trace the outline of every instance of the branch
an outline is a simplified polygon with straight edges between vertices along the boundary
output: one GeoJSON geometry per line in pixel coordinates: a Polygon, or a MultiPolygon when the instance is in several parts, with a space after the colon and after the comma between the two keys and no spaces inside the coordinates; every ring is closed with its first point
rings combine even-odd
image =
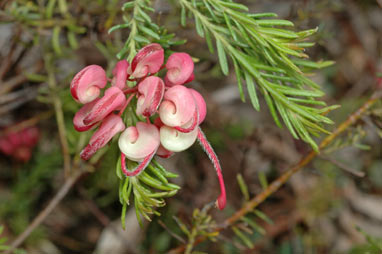
{"type": "MultiPolygon", "coordinates": [[[[233,225],[237,221],[250,212],[260,204],[265,201],[268,197],[274,193],[284,184],[288,181],[288,179],[311,162],[315,158],[319,155],[319,151],[321,151],[330,144],[335,139],[346,130],[355,123],[380,99],[382,94],[379,92],[377,92],[368,100],[356,111],[352,114],[342,123],[328,136],[320,143],[318,152],[313,150],[306,155],[298,164],[290,168],[285,172],[277,179],[271,183],[268,187],[259,194],[249,201],[244,204],[242,208],[235,213],[230,217],[225,220],[223,224],[215,229],[214,230],[219,232],[233,225]]],[[[183,245],[179,247],[170,251],[169,254],[183,253],[187,245],[183,245]]],[[[195,240],[195,245],[205,241],[208,237],[200,237],[195,240]]]]}

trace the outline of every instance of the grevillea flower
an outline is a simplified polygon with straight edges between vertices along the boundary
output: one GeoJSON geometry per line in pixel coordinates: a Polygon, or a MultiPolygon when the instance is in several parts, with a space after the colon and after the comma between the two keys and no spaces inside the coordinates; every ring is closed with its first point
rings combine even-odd
{"type": "Polygon", "coordinates": [[[76,101],[83,104],[88,103],[99,97],[100,93],[100,89],[105,87],[107,83],[107,79],[105,71],[100,66],[96,65],[90,65],[81,70],[73,79],[71,83],[70,90],[73,97],[76,101]]]}
{"type": "Polygon", "coordinates": [[[167,73],[165,77],[165,82],[167,86],[182,85],[193,80],[194,76],[193,77],[194,64],[191,57],[186,53],[173,53],[168,59],[167,64],[166,62],[167,73]]]}
{"type": "Polygon", "coordinates": [[[155,76],[151,76],[146,78],[141,82],[139,83],[138,87],[138,91],[140,95],[138,98],[136,111],[137,115],[142,115],[147,117],[151,116],[156,113],[164,94],[165,86],[163,80],[155,76]]]}
{"type": "Polygon", "coordinates": [[[111,86],[115,86],[122,90],[123,89],[125,88],[127,79],[128,77],[127,69],[129,68],[129,64],[126,60],[122,60],[118,62],[117,63],[112,72],[112,73],[114,76],[111,82],[111,86]]]}
{"type": "Polygon", "coordinates": [[[89,160],[93,154],[101,148],[105,146],[116,134],[124,130],[125,126],[123,122],[121,117],[114,114],[110,114],[109,116],[105,118],[97,131],[93,135],[90,140],[88,145],[82,150],[81,154],[81,158],[85,160],[89,160]]]}
{"type": "Polygon", "coordinates": [[[142,48],[137,54],[134,58],[128,71],[129,74],[135,78],[141,78],[146,77],[149,73],[153,74],[159,71],[164,61],[164,50],[160,45],[156,43],[152,43],[142,48]]]}
{"type": "Polygon", "coordinates": [[[109,87],[105,92],[104,96],[97,101],[89,112],[83,120],[83,123],[87,125],[93,124],[98,122],[103,119],[114,110],[119,110],[124,106],[126,101],[126,97],[120,89],[116,87],[109,87]]]}
{"type": "Polygon", "coordinates": [[[164,82],[159,76],[153,76],[163,67],[164,57],[164,50],[159,44],[153,43],[141,49],[134,58],[130,65],[126,60],[119,61],[112,72],[111,87],[105,90],[103,97],[99,98],[100,90],[106,86],[107,80],[105,72],[101,67],[94,65],[85,68],[74,77],[71,86],[71,91],[75,100],[85,104],[76,114],[73,120],[75,129],[79,131],[85,131],[95,127],[101,123],[87,145],[81,153],[81,158],[88,160],[98,150],[105,145],[116,135],[121,132],[118,142],[121,153],[121,170],[126,177],[138,176],[149,164],[155,154],[166,159],[176,152],[183,151],[190,147],[197,139],[209,157],[215,168],[218,176],[221,192],[217,200],[217,208],[224,209],[226,202],[226,193],[220,164],[216,155],[199,126],[204,120],[206,116],[206,104],[201,94],[192,89],[182,85],[194,79],[194,64],[190,56],[185,53],[175,53],[170,56],[165,66],[167,70],[164,82]],[[136,115],[145,117],[146,122],[138,121],[135,126],[131,126],[125,129],[125,125],[121,117],[129,103],[135,98],[137,98],[136,115]],[[127,169],[126,158],[131,161],[139,163],[134,169],[127,169]],[[137,82],[135,87],[126,88],[126,80],[137,82]],[[159,115],[152,124],[150,117],[155,117],[156,113],[159,115]],[[119,111],[118,115],[114,114],[115,110],[119,111]]]}

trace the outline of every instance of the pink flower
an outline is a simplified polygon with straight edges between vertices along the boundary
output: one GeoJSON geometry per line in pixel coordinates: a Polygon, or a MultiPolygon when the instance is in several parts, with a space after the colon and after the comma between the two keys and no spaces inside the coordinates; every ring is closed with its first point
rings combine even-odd
{"type": "Polygon", "coordinates": [[[191,57],[186,53],[173,53],[168,59],[168,60],[166,64],[166,68],[168,69],[167,73],[165,77],[165,82],[167,86],[182,85],[185,83],[192,81],[194,79],[193,72],[194,68],[194,64],[191,57]]]}
{"type": "Polygon", "coordinates": [[[138,88],[140,95],[138,98],[136,111],[137,115],[142,115],[147,117],[151,116],[156,113],[164,94],[165,86],[163,80],[155,76],[151,76],[146,78],[141,82],[139,83],[138,88]]]}
{"type": "Polygon", "coordinates": [[[119,110],[124,106],[126,101],[126,97],[120,89],[116,87],[111,87],[106,90],[106,91],[103,97],[96,102],[92,108],[88,113],[83,120],[84,125],[90,125],[98,122],[105,118],[110,113],[115,110],[119,110]]]}
{"type": "Polygon", "coordinates": [[[122,60],[118,62],[117,63],[112,72],[113,76],[114,76],[111,82],[111,85],[120,88],[121,90],[125,88],[127,79],[128,77],[127,69],[129,68],[129,64],[126,60],[122,60]]]}
{"type": "Polygon", "coordinates": [[[85,160],[89,160],[93,154],[101,148],[105,146],[116,134],[124,130],[125,126],[123,122],[121,117],[114,114],[110,114],[109,116],[105,118],[97,131],[93,135],[90,140],[88,145],[82,150],[81,154],[81,158],[85,160]]]}
{"type": "Polygon", "coordinates": [[[100,93],[100,89],[105,87],[107,83],[107,79],[105,71],[100,66],[96,65],[90,65],[81,70],[73,79],[71,83],[70,90],[73,97],[76,101],[85,104],[90,102],[94,100],[98,97],[100,93]]]}
{"type": "Polygon", "coordinates": [[[160,44],[152,43],[142,48],[137,54],[134,58],[128,71],[130,75],[136,78],[141,78],[145,77],[149,74],[153,74],[159,71],[164,61],[164,51],[160,44]]]}

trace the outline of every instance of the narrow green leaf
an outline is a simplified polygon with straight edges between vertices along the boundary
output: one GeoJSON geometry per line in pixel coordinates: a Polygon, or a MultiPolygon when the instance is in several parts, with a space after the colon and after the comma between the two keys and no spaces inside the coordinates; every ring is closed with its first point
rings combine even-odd
{"type": "Polygon", "coordinates": [[[140,8],[138,10],[139,13],[142,17],[147,23],[151,23],[151,19],[149,15],[140,8]]]}
{"type": "Polygon", "coordinates": [[[219,63],[220,63],[221,69],[224,75],[228,75],[229,69],[225,52],[224,48],[220,40],[216,40],[216,45],[218,53],[219,63]]]}
{"type": "Polygon", "coordinates": [[[241,173],[237,174],[237,181],[239,185],[239,187],[246,201],[248,201],[250,197],[249,194],[248,187],[245,182],[241,174],[239,174],[241,173]]]}
{"type": "Polygon", "coordinates": [[[76,37],[76,36],[73,32],[69,31],[67,33],[67,37],[70,47],[75,50],[78,49],[78,43],[76,37]]]}
{"type": "Polygon", "coordinates": [[[268,182],[265,174],[263,171],[259,171],[258,174],[259,181],[264,191],[268,186],[268,182]]]}
{"type": "Polygon", "coordinates": [[[51,19],[53,15],[54,9],[57,1],[55,0],[49,0],[49,1],[46,6],[47,6],[46,9],[45,16],[47,19],[51,19]]]}
{"type": "Polygon", "coordinates": [[[119,156],[116,166],[116,174],[118,177],[118,178],[122,180],[123,179],[122,175],[121,164],[121,156],[119,156]]]}
{"type": "Polygon", "coordinates": [[[62,51],[59,40],[60,40],[60,35],[61,27],[59,26],[55,26],[53,30],[52,37],[52,46],[56,54],[61,55],[62,53],[62,51]]]}
{"type": "Polygon", "coordinates": [[[124,3],[122,7],[122,10],[125,11],[128,9],[133,8],[135,4],[135,1],[130,1],[125,3],[124,3]]]}
{"type": "Polygon", "coordinates": [[[228,16],[224,11],[223,15],[228,28],[232,37],[235,41],[238,41],[237,36],[231,24],[230,18],[228,16]]]}
{"type": "Polygon", "coordinates": [[[196,15],[195,17],[195,27],[197,32],[200,37],[204,38],[204,30],[200,20],[196,15]]]}
{"type": "Polygon", "coordinates": [[[160,39],[160,36],[155,32],[149,28],[144,26],[140,26],[139,29],[143,31],[142,32],[158,40],[160,39]]]}
{"type": "Polygon", "coordinates": [[[220,1],[219,2],[222,6],[230,8],[235,9],[246,11],[248,11],[248,7],[245,5],[237,3],[232,2],[228,2],[220,1]]]}
{"type": "Polygon", "coordinates": [[[145,37],[137,34],[134,38],[135,41],[146,44],[149,44],[151,41],[145,37]]]}
{"type": "Polygon", "coordinates": [[[302,31],[298,32],[297,33],[297,34],[301,40],[302,39],[308,37],[309,37],[314,34],[318,31],[318,27],[315,27],[317,28],[302,31]]]}
{"type": "Polygon", "coordinates": [[[257,19],[262,18],[271,17],[275,17],[279,16],[275,13],[257,13],[255,14],[247,14],[249,17],[257,19]]]}
{"type": "Polygon", "coordinates": [[[282,126],[279,120],[274,104],[271,97],[270,96],[268,92],[264,88],[263,90],[263,94],[269,109],[272,116],[276,124],[279,128],[282,128],[282,126]]]}
{"type": "Polygon", "coordinates": [[[239,92],[241,100],[244,102],[246,101],[245,99],[245,95],[243,91],[242,82],[242,74],[239,66],[235,58],[232,58],[234,65],[236,77],[238,85],[239,92]]]}
{"type": "Polygon", "coordinates": [[[61,14],[63,15],[67,14],[68,10],[68,8],[66,0],[59,0],[58,3],[59,9],[61,14]]]}
{"type": "Polygon", "coordinates": [[[181,24],[184,28],[186,25],[186,10],[184,6],[182,4],[181,9],[181,24]]]}
{"type": "Polygon", "coordinates": [[[321,61],[315,62],[306,60],[302,60],[294,59],[293,61],[296,65],[310,68],[315,69],[320,69],[328,67],[334,64],[336,62],[332,61],[321,61]]]}
{"type": "Polygon", "coordinates": [[[210,33],[206,28],[205,33],[205,37],[209,51],[213,54],[214,54],[214,50],[215,52],[213,45],[210,33]]]}
{"type": "Polygon", "coordinates": [[[247,247],[252,249],[254,246],[251,240],[241,231],[235,226],[233,226],[232,229],[233,231],[239,239],[243,240],[242,241],[247,247]]]}
{"type": "Polygon", "coordinates": [[[159,171],[161,170],[158,170],[151,165],[151,162],[149,166],[148,165],[148,170],[154,174],[162,183],[167,184],[168,182],[167,178],[159,171]]]}
{"type": "Polygon", "coordinates": [[[174,216],[173,217],[173,218],[183,233],[187,235],[188,236],[190,236],[190,232],[187,227],[178,217],[174,216]]]}
{"type": "Polygon", "coordinates": [[[260,20],[256,20],[257,24],[261,26],[294,26],[294,24],[290,21],[286,20],[274,19],[262,19],[260,20]]]}
{"type": "Polygon", "coordinates": [[[259,28],[259,30],[260,32],[265,34],[274,36],[282,38],[293,39],[299,38],[298,37],[298,36],[295,32],[283,29],[271,28],[259,28]]]}
{"type": "Polygon", "coordinates": [[[253,212],[254,214],[269,224],[274,224],[274,222],[265,214],[259,210],[255,209],[253,212]]]}
{"type": "Polygon", "coordinates": [[[120,25],[116,25],[112,27],[108,30],[108,34],[109,34],[116,30],[126,28],[130,25],[128,24],[118,24],[120,25]]]}
{"type": "Polygon", "coordinates": [[[241,218],[241,220],[248,224],[250,226],[256,231],[260,233],[261,235],[265,235],[266,233],[265,229],[260,226],[255,222],[253,221],[255,220],[252,220],[244,216],[244,217],[241,218]]]}
{"type": "MultiPolygon", "coordinates": [[[[122,229],[125,230],[126,230],[126,217],[127,205],[125,202],[122,207],[121,218],[122,229]]],[[[138,212],[137,215],[138,217],[138,212]]]]}
{"type": "Polygon", "coordinates": [[[255,85],[252,77],[249,73],[245,71],[244,74],[245,74],[245,78],[248,92],[251,102],[254,108],[258,111],[260,110],[260,105],[258,99],[258,97],[256,91],[255,85]]]}

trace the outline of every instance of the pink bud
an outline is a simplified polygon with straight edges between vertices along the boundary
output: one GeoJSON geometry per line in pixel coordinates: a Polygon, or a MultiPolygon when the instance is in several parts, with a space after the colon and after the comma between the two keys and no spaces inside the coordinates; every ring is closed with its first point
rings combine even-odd
{"type": "Polygon", "coordinates": [[[73,97],[76,101],[84,104],[88,103],[99,97],[100,89],[105,87],[107,83],[107,79],[106,74],[103,68],[97,65],[91,65],[86,67],[76,74],[71,83],[71,93],[73,97]]]}
{"type": "Polygon", "coordinates": [[[185,83],[189,80],[191,81],[193,80],[193,76],[194,64],[191,57],[186,53],[173,53],[168,59],[167,63],[166,64],[166,68],[168,69],[167,73],[165,77],[165,81],[167,86],[181,85],[185,83]]]}
{"type": "Polygon", "coordinates": [[[112,72],[112,73],[114,76],[111,83],[112,83],[112,86],[115,86],[121,89],[121,90],[125,88],[127,79],[128,77],[127,69],[129,68],[129,64],[126,60],[122,60],[118,62],[117,63],[112,72]]]}
{"type": "Polygon", "coordinates": [[[166,125],[172,127],[189,125],[192,123],[195,113],[196,108],[195,101],[193,97],[191,92],[185,87],[180,85],[176,85],[167,90],[164,95],[164,99],[159,108],[159,115],[162,122],[166,125]]]}
{"type": "Polygon", "coordinates": [[[86,131],[90,129],[95,125],[98,123],[97,122],[89,124],[85,124],[84,122],[84,118],[88,115],[93,108],[96,103],[101,99],[99,98],[98,98],[93,101],[84,105],[75,115],[73,119],[73,124],[75,129],[80,132],[86,131]]]}
{"type": "Polygon", "coordinates": [[[160,141],[163,147],[168,150],[174,152],[180,152],[185,150],[189,148],[195,141],[197,137],[198,129],[199,128],[194,128],[194,130],[190,132],[186,133],[181,132],[177,130],[174,128],[167,126],[162,126],[160,129],[160,141]]]}
{"type": "Polygon", "coordinates": [[[128,72],[130,75],[136,78],[141,78],[146,77],[149,73],[153,74],[159,71],[164,61],[164,51],[160,44],[152,43],[142,48],[137,54],[134,58],[128,72]]]}
{"type": "Polygon", "coordinates": [[[205,100],[204,99],[200,93],[195,90],[190,88],[189,90],[192,94],[196,102],[198,108],[199,118],[199,125],[203,122],[206,116],[207,111],[206,104],[205,100]]]}
{"type": "Polygon", "coordinates": [[[132,126],[127,128],[121,135],[119,139],[119,147],[122,153],[129,159],[133,161],[141,161],[156,151],[159,146],[160,142],[160,138],[158,129],[155,125],[142,122],[137,122],[136,127],[132,126]]]}
{"type": "Polygon", "coordinates": [[[103,97],[97,101],[97,102],[86,117],[84,118],[83,123],[87,125],[89,125],[100,121],[113,111],[122,109],[126,102],[126,98],[124,94],[119,88],[115,87],[111,87],[106,90],[106,91],[103,97]]]}
{"type": "Polygon", "coordinates": [[[125,126],[120,116],[112,114],[105,118],[99,128],[93,135],[90,140],[89,144],[82,150],[81,154],[81,158],[85,160],[89,160],[93,155],[97,151],[101,148],[105,146],[116,134],[124,130],[125,126]]]}
{"type": "Polygon", "coordinates": [[[142,115],[148,117],[156,113],[156,112],[163,97],[164,93],[165,86],[163,80],[155,76],[151,76],[146,78],[141,82],[139,83],[138,88],[140,95],[137,102],[137,107],[136,111],[137,115],[142,115]]]}

